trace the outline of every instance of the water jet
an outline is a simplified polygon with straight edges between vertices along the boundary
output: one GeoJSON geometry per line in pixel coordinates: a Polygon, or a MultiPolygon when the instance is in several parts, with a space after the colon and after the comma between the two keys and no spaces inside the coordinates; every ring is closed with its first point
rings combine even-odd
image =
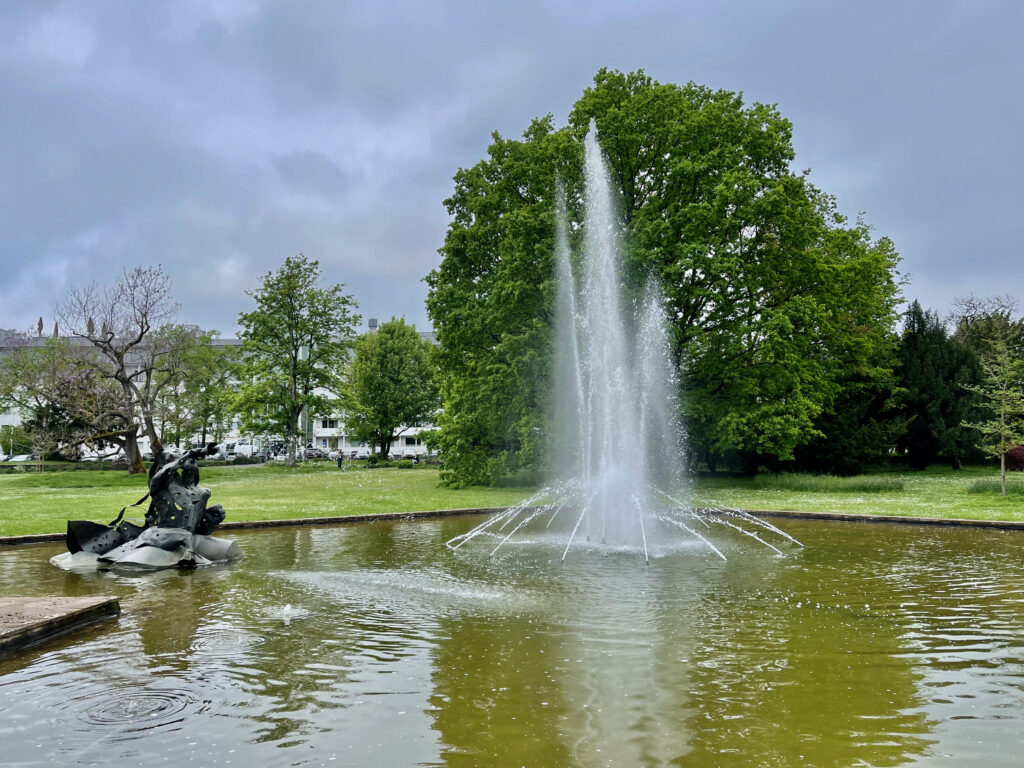
{"type": "Polygon", "coordinates": [[[651,276],[638,303],[631,305],[623,295],[623,247],[610,177],[592,121],[585,139],[583,246],[575,269],[564,194],[558,189],[555,259],[558,290],[555,332],[555,407],[553,415],[555,481],[525,502],[448,541],[449,548],[457,549],[479,537],[497,541],[487,554],[493,556],[538,518],[548,517],[546,525],[563,543],[561,557],[564,561],[577,538],[640,553],[648,563],[653,550],[682,536],[694,539],[725,560],[722,550],[688,524],[693,521],[735,529],[781,555],[783,551],[761,536],[769,533],[799,546],[799,542],[765,521],[740,511],[691,507],[684,468],[686,444],[678,400],[679,379],[670,349],[660,284],[651,276]],[[562,509],[568,510],[571,526],[563,523],[562,509]]]}

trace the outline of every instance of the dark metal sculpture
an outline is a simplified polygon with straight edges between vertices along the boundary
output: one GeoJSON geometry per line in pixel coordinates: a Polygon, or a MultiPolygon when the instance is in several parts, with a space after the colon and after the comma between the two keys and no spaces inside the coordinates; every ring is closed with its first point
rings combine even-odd
{"type": "Polygon", "coordinates": [[[116,519],[106,526],[88,521],[68,521],[66,540],[68,554],[53,559],[63,567],[78,567],[86,564],[127,565],[152,568],[187,567],[232,559],[242,555],[235,542],[212,537],[211,533],[225,518],[222,505],[207,506],[211,490],[199,485],[198,458],[216,453],[216,443],[203,448],[190,450],[181,455],[166,450],[157,452],[149,472],[149,492],[137,502],[122,509],[116,519]],[[142,504],[148,497],[151,501],[142,526],[123,519],[126,510],[142,504]]]}
{"type": "Polygon", "coordinates": [[[224,519],[225,513],[220,504],[206,507],[211,491],[199,485],[198,457],[216,453],[216,444],[210,444],[207,448],[191,450],[179,457],[165,451],[157,452],[149,472],[149,488],[152,499],[146,518],[147,526],[178,528],[202,535],[209,535],[224,519]]]}

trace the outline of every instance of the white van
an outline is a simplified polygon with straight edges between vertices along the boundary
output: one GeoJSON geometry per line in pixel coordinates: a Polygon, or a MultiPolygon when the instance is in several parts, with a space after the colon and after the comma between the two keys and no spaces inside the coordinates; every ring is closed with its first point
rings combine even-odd
{"type": "Polygon", "coordinates": [[[238,456],[251,457],[257,453],[256,447],[251,438],[243,437],[234,443],[228,445],[228,452],[238,456]]]}

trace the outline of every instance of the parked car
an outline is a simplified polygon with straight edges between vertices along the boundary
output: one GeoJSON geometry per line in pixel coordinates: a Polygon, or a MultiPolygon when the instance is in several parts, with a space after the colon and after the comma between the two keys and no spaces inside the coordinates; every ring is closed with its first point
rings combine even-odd
{"type": "Polygon", "coordinates": [[[26,462],[34,460],[32,454],[22,454],[20,455],[16,455],[9,458],[8,461],[13,462],[26,462]]]}
{"type": "Polygon", "coordinates": [[[305,449],[305,459],[321,459],[327,457],[324,451],[317,447],[309,447],[305,449]]]}
{"type": "Polygon", "coordinates": [[[419,458],[419,455],[415,449],[411,447],[408,447],[403,450],[402,455],[402,459],[411,459],[415,460],[419,458]]]}
{"type": "Polygon", "coordinates": [[[364,447],[362,448],[358,448],[353,455],[353,459],[369,459],[370,455],[370,450],[364,447]]]}

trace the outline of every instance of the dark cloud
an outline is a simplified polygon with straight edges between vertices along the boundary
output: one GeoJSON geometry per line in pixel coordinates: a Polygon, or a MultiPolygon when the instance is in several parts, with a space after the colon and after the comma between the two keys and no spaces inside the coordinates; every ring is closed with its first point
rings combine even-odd
{"type": "Polygon", "coordinates": [[[752,2],[634,3],[605,2],[445,3],[253,0],[134,3],[78,1],[6,5],[0,12],[0,104],[4,105],[0,126],[0,326],[25,327],[55,304],[70,284],[109,279],[124,265],[162,263],[174,278],[184,319],[231,333],[259,277],[298,251],[320,260],[329,281],[346,283],[368,316],[400,315],[426,326],[423,277],[436,263],[447,220],[442,204],[455,171],[484,157],[491,130],[517,136],[533,117],[551,112],[560,124],[599,66],[646,70],[660,81],[695,82],[743,92],[747,100],[775,103],[793,123],[798,168],[812,167],[812,181],[894,240],[912,277],[907,294],[943,311],[955,295],[1013,292],[1021,282],[1017,135],[1023,111],[1017,95],[1024,73],[1016,37],[1024,12],[1016,3],[752,2]]]}

